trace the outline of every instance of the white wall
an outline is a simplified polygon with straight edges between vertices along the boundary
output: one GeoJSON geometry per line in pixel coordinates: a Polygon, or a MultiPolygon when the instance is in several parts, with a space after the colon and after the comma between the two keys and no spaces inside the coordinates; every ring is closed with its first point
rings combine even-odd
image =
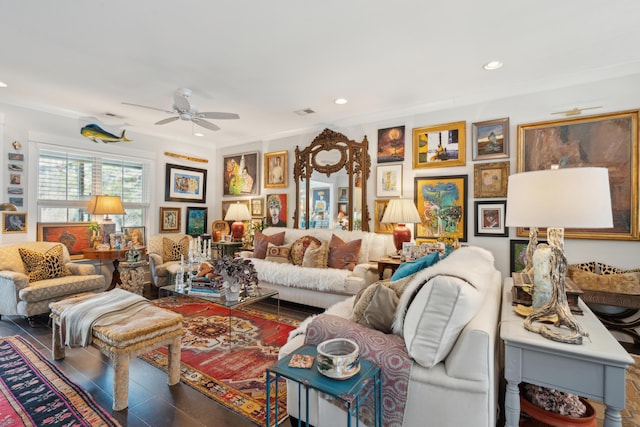
{"type": "MultiPolygon", "coordinates": [[[[505,275],[509,274],[509,239],[521,238],[511,229],[509,238],[473,237],[473,169],[471,139],[471,123],[506,117],[510,119],[510,150],[511,174],[516,172],[517,142],[517,125],[562,118],[549,113],[579,107],[602,106],[603,108],[587,112],[594,114],[640,108],[640,74],[610,80],[468,105],[457,105],[453,102],[444,107],[409,107],[405,113],[389,113],[374,119],[361,119],[342,122],[326,126],[354,140],[361,140],[365,134],[369,139],[372,164],[371,176],[375,177],[376,165],[377,129],[402,125],[406,126],[405,146],[405,160],[403,164],[403,197],[414,198],[414,177],[467,174],[469,190],[467,231],[468,243],[487,248],[495,254],[497,266],[505,275]],[[412,146],[411,129],[463,120],[467,122],[467,166],[412,170],[412,146]]],[[[273,137],[241,145],[216,149],[212,141],[210,149],[144,135],[128,135],[134,139],[134,144],[117,143],[106,147],[94,144],[79,134],[78,122],[72,119],[0,104],[0,116],[4,113],[3,166],[6,172],[6,153],[10,142],[16,139],[27,142],[29,131],[54,135],[80,147],[106,149],[126,154],[128,148],[147,152],[157,160],[152,185],[152,206],[148,225],[148,235],[158,233],[158,206],[183,206],[183,230],[185,207],[198,204],[164,202],[164,176],[166,162],[208,169],[207,191],[208,223],[220,218],[222,195],[222,156],[258,150],[262,156],[267,152],[288,150],[288,187],[283,189],[264,189],[264,170],[260,169],[260,196],[225,198],[224,200],[246,199],[284,192],[288,194],[288,222],[291,227],[295,198],[295,185],[292,174],[295,146],[305,147],[324,129],[320,128],[304,134],[273,137]],[[210,159],[207,165],[183,161],[163,156],[164,150],[210,159]]],[[[569,262],[600,261],[624,268],[640,268],[640,242],[567,239],[566,252],[569,262]]],[[[35,199],[29,191],[29,239],[35,238],[35,199]]],[[[371,214],[375,197],[375,180],[370,180],[367,197],[371,214]]],[[[17,235],[0,235],[0,242],[8,242],[17,235]]],[[[1,186],[5,199],[7,186],[5,180],[1,186]]]]}

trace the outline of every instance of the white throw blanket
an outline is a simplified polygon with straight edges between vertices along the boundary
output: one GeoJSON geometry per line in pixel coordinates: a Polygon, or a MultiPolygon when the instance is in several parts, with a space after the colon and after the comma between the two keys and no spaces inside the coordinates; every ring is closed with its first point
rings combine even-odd
{"type": "Polygon", "coordinates": [[[279,263],[256,258],[250,258],[254,265],[258,274],[259,280],[266,282],[292,287],[311,289],[319,291],[330,291],[339,292],[344,291],[347,278],[353,274],[353,271],[330,268],[315,268],[303,267],[291,264],[279,263]]]}
{"type": "Polygon", "coordinates": [[[106,292],[72,305],[64,310],[60,316],[60,331],[63,335],[60,342],[70,347],[89,346],[92,340],[92,327],[97,326],[104,326],[116,323],[121,320],[129,317],[151,304],[149,301],[141,296],[121,289],[116,288],[110,291],[106,292]]]}

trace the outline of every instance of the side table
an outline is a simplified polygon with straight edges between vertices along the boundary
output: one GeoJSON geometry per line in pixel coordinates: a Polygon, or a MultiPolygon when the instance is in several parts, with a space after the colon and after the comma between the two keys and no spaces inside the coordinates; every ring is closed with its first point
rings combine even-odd
{"type": "Polygon", "coordinates": [[[147,261],[140,261],[136,262],[120,262],[118,267],[122,270],[120,276],[122,284],[116,286],[117,287],[139,295],[143,295],[145,269],[150,263],[147,261]]]}
{"type": "MultiPolygon", "coordinates": [[[[378,366],[367,360],[360,360],[361,367],[359,372],[349,379],[339,380],[330,378],[323,375],[317,370],[317,347],[308,345],[299,348],[270,367],[266,371],[266,401],[268,406],[266,410],[266,426],[271,427],[271,410],[270,401],[271,384],[275,384],[275,396],[278,397],[278,379],[282,377],[298,384],[298,400],[299,426],[302,421],[301,411],[302,387],[305,391],[306,410],[305,425],[308,425],[309,417],[309,390],[313,389],[331,396],[345,403],[347,407],[347,425],[351,427],[352,416],[356,416],[356,424],[359,424],[359,410],[361,403],[365,402],[368,396],[373,392],[374,404],[375,426],[382,427],[382,388],[381,371],[378,366]],[[294,354],[314,355],[314,363],[310,369],[289,367],[289,362],[294,354]]],[[[275,398],[275,424],[279,421],[277,398],[275,398]]]]}
{"type": "Polygon", "coordinates": [[[215,249],[220,257],[225,256],[229,256],[233,257],[238,250],[240,250],[243,245],[243,242],[211,242],[211,247],[215,249]]]}
{"type": "Polygon", "coordinates": [[[399,259],[392,258],[386,257],[371,261],[373,262],[377,262],[378,265],[379,279],[382,280],[384,275],[384,271],[387,269],[391,269],[391,273],[393,274],[403,262],[399,259]]]}
{"type": "MultiPolygon", "coordinates": [[[[109,260],[113,261],[113,268],[112,279],[110,285],[106,290],[110,290],[123,283],[120,277],[120,272],[118,268],[120,263],[120,259],[124,259],[129,249],[108,249],[104,250],[90,249],[83,249],[83,254],[85,258],[92,260],[97,260],[101,261],[109,260]]],[[[139,248],[142,256],[146,256],[146,248],[139,248]]]]}

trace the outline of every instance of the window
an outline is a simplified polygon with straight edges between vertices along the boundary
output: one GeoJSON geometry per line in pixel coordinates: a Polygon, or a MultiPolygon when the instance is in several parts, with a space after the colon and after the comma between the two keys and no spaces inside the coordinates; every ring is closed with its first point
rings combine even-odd
{"type": "Polygon", "coordinates": [[[148,162],[143,160],[119,159],[114,155],[98,155],[94,153],[75,152],[46,148],[42,144],[38,149],[38,196],[39,222],[79,222],[91,220],[91,215],[86,212],[87,204],[92,194],[117,195],[121,196],[126,214],[111,216],[117,226],[140,226],[145,224],[145,213],[149,204],[147,187],[148,175],[148,162]]]}

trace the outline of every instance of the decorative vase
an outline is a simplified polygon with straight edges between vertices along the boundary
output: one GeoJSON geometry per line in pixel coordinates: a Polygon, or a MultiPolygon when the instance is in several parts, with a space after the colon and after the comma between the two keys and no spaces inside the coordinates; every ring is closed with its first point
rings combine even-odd
{"type": "Polygon", "coordinates": [[[528,427],[597,427],[595,408],[588,402],[580,397],[580,401],[586,406],[586,412],[583,417],[578,418],[559,414],[546,410],[535,405],[521,395],[520,400],[521,411],[529,415],[533,419],[526,423],[521,425],[528,427]]]}
{"type": "Polygon", "coordinates": [[[227,301],[232,302],[238,301],[240,293],[241,288],[241,284],[239,282],[232,280],[228,281],[225,281],[224,285],[225,293],[225,297],[227,301]]]}

